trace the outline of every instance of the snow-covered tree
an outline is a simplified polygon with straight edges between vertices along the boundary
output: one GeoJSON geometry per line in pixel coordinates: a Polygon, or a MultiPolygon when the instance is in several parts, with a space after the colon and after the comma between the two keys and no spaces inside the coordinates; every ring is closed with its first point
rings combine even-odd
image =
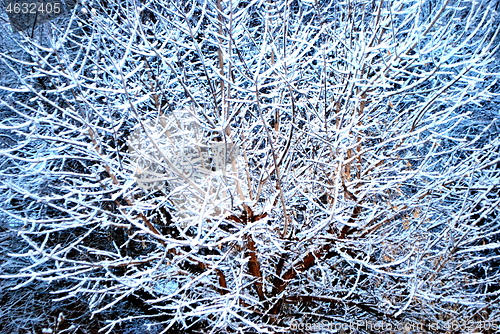
{"type": "Polygon", "coordinates": [[[83,298],[95,315],[117,308],[122,316],[109,318],[102,330],[111,334],[126,321],[146,323],[161,329],[201,329],[206,332],[289,332],[295,323],[378,321],[389,323],[439,324],[442,328],[459,317],[462,328],[500,321],[498,306],[500,143],[498,136],[498,16],[495,2],[459,0],[326,1],[256,0],[171,0],[135,1],[83,0],[72,14],[37,28],[40,34],[21,33],[15,36],[22,54],[1,50],[3,66],[16,76],[15,84],[2,81],[0,134],[8,138],[0,146],[2,215],[28,247],[10,255],[25,260],[25,267],[2,275],[6,279],[25,279],[17,287],[49,281],[56,300],[83,298]],[[141,308],[125,313],[124,303],[139,299],[141,308]]]}

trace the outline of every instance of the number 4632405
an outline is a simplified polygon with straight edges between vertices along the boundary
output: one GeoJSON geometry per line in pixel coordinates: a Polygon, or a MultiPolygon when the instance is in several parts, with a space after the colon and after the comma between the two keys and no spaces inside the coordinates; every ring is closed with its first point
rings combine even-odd
{"type": "Polygon", "coordinates": [[[33,14],[42,13],[51,14],[53,13],[58,15],[61,11],[60,3],[56,2],[52,4],[53,3],[39,3],[17,2],[10,2],[6,8],[6,12],[8,13],[21,14],[19,13],[26,14],[33,14]]]}

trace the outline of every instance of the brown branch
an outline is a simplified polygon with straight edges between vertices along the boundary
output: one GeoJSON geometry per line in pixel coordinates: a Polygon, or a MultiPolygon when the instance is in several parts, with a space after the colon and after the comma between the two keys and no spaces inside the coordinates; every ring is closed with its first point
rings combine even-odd
{"type": "MultiPolygon", "coordinates": [[[[245,257],[249,257],[248,268],[249,272],[255,279],[253,284],[258,296],[261,301],[265,300],[264,292],[262,286],[262,276],[261,269],[259,261],[257,257],[256,249],[254,240],[249,233],[246,237],[246,248],[245,257]]],[[[244,211],[240,217],[233,215],[227,217],[227,219],[243,224],[247,225],[264,218],[267,216],[267,213],[263,213],[259,215],[255,215],[252,209],[247,205],[243,204],[244,211]]]]}
{"type": "MultiPolygon", "coordinates": [[[[339,254],[334,249],[332,251],[333,243],[325,245],[313,252],[309,252],[298,265],[287,270],[285,274],[280,279],[279,272],[273,282],[273,289],[272,296],[275,297],[284,291],[290,281],[300,273],[305,272],[316,264],[316,260],[321,258],[328,259],[339,254]]],[[[281,298],[274,304],[269,313],[274,315],[278,314],[285,299],[281,298]]],[[[340,232],[339,239],[345,239],[346,236],[356,229],[352,229],[347,225],[345,225],[340,232]]],[[[361,211],[359,204],[353,209],[353,213],[349,221],[356,219],[361,211]]],[[[280,266],[284,266],[281,262],[283,260],[283,256],[279,261],[277,269],[281,270],[280,266]]],[[[349,251],[348,252],[351,256],[355,255],[350,251],[349,251]]]]}
{"type": "MultiPolygon", "coordinates": [[[[316,258],[322,257],[323,254],[327,253],[332,246],[331,244],[322,246],[318,251],[308,253],[304,258],[297,266],[293,267],[286,271],[282,278],[275,279],[274,283],[273,292],[273,296],[276,296],[283,292],[289,283],[291,279],[295,278],[298,274],[307,270],[315,264],[316,258]]],[[[270,311],[270,314],[278,314],[284,301],[282,297],[280,300],[278,300],[270,311]]]]}
{"type": "Polygon", "coordinates": [[[259,300],[263,301],[265,298],[262,286],[262,276],[260,268],[260,264],[258,260],[256,255],[255,244],[251,235],[247,235],[247,251],[245,254],[246,257],[249,257],[248,267],[250,274],[256,278],[254,284],[259,300]]]}
{"type": "Polygon", "coordinates": [[[220,286],[219,292],[224,295],[228,293],[229,291],[227,288],[227,282],[225,276],[221,270],[219,269],[215,269],[215,271],[218,277],[219,286],[220,286]]]}

